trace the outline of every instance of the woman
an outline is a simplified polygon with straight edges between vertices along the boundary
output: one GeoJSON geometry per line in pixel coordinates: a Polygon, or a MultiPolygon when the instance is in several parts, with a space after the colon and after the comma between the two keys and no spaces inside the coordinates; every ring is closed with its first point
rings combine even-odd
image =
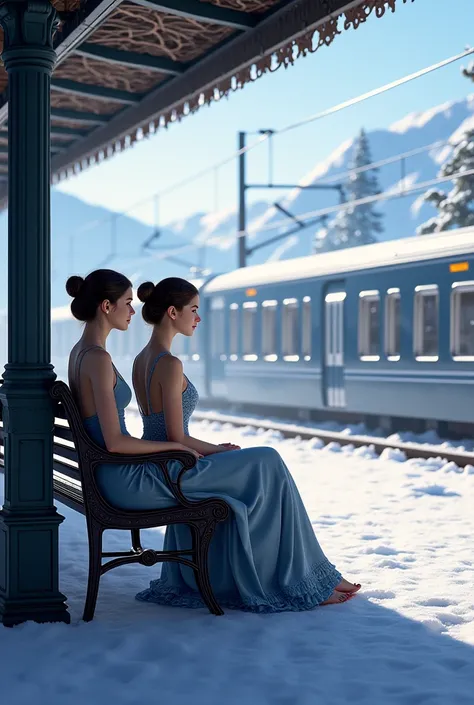
{"type": "MultiPolygon", "coordinates": [[[[66,282],[66,290],[73,298],[71,310],[74,317],[85,324],[82,336],[70,353],[68,373],[70,388],[80,409],[86,431],[95,442],[109,451],[124,454],[144,454],[166,451],[185,450],[200,458],[198,452],[178,442],[144,440],[135,438],[129,435],[125,426],[124,411],[131,399],[131,390],[114,366],[110,356],[106,351],[106,340],[112,329],[126,331],[135,312],[132,306],[132,289],[130,281],[123,275],[111,270],[95,270],[85,278],[73,276],[66,282]]],[[[102,465],[97,468],[96,480],[103,495],[112,505],[127,509],[151,509],[169,506],[170,493],[162,490],[163,483],[158,480],[159,470],[155,464],[146,462],[141,464],[102,465]]]]}
{"type": "MultiPolygon", "coordinates": [[[[144,320],[153,326],[152,338],[134,361],[133,383],[144,425],[144,439],[158,441],[170,440],[185,444],[203,456],[183,478],[182,491],[191,499],[217,496],[227,501],[233,511],[231,519],[217,527],[210,549],[209,560],[210,578],[215,596],[222,606],[259,612],[300,611],[320,605],[344,602],[361,587],[344,579],[322,552],[292,477],[280,456],[273,448],[261,447],[241,450],[230,443],[214,445],[189,436],[188,423],[198,400],[197,390],[184,375],[181,361],[169,352],[175,334],[192,335],[200,321],[198,290],[184,279],[167,278],[155,286],[148,281],[138,288],[138,297],[144,302],[142,313],[144,320]]],[[[167,563],[162,568],[161,578],[151,582],[150,588],[138,594],[136,599],[164,604],[192,607],[203,606],[191,570],[185,566],[167,563]]],[[[181,525],[166,528],[165,550],[177,550],[189,547],[191,539],[188,527],[181,525]]],[[[171,464],[170,473],[179,471],[177,464],[171,464]]]]}

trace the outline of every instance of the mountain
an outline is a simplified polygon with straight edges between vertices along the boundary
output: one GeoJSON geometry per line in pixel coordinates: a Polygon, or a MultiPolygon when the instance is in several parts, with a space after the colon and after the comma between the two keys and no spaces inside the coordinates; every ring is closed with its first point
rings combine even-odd
{"type": "MultiPolygon", "coordinates": [[[[367,133],[373,160],[377,162],[438,142],[456,143],[465,129],[474,126],[474,94],[463,101],[447,103],[422,113],[414,113],[393,124],[388,128],[367,133]]],[[[441,165],[449,156],[452,148],[448,145],[441,146],[407,157],[403,162],[399,161],[380,167],[378,174],[381,191],[399,193],[402,181],[407,189],[436,178],[441,165]]],[[[423,190],[409,196],[383,200],[377,203],[377,210],[383,213],[384,233],[379,237],[383,240],[391,240],[414,235],[418,225],[437,213],[431,206],[422,202],[423,190]]],[[[344,173],[351,165],[354,141],[350,140],[341,145],[324,161],[316,165],[313,171],[305,176],[301,183],[306,185],[335,179],[339,173],[344,179],[344,173]]],[[[285,208],[297,216],[338,204],[338,194],[332,192],[295,189],[282,203],[285,208]]],[[[310,253],[312,236],[320,226],[313,226],[303,231],[298,238],[282,240],[278,248],[274,245],[259,251],[260,261],[301,256],[310,253]]],[[[267,226],[281,221],[282,215],[272,207],[255,227],[267,226]]],[[[264,239],[263,234],[255,234],[255,242],[264,239]]]]}
{"type": "MultiPolygon", "coordinates": [[[[177,220],[162,228],[153,244],[160,249],[144,253],[142,244],[153,235],[153,228],[121,213],[115,220],[107,209],[88,204],[75,197],[52,190],[52,302],[54,307],[68,302],[63,283],[69,274],[86,272],[99,266],[107,266],[124,272],[135,282],[147,279],[157,280],[166,276],[189,276],[188,262],[202,265],[215,272],[227,271],[235,267],[237,218],[235,209],[216,213],[195,213],[188,218],[177,220]],[[165,258],[163,254],[170,251],[186,265],[165,258]],[[199,251],[193,245],[197,243],[207,245],[199,251]]],[[[465,128],[474,126],[474,96],[468,96],[465,100],[443,104],[424,112],[411,114],[387,128],[367,133],[373,159],[377,162],[439,141],[454,144],[465,128]]],[[[441,165],[449,156],[452,148],[446,144],[379,168],[378,177],[382,191],[399,192],[402,180],[407,188],[436,178],[441,165]]],[[[395,239],[415,234],[416,227],[434,214],[434,209],[421,201],[422,192],[379,202],[376,208],[383,213],[385,230],[380,239],[395,239]]],[[[260,243],[294,225],[285,219],[284,215],[263,200],[249,206],[247,216],[250,245],[260,243]]],[[[262,249],[248,259],[251,264],[306,255],[311,252],[311,240],[319,226],[315,225],[262,249]]],[[[351,163],[354,140],[347,140],[301,179],[301,186],[314,184],[321,180],[343,179],[351,163]]],[[[337,192],[296,188],[280,203],[290,212],[301,219],[311,212],[336,205],[339,201],[337,192]]],[[[0,215],[0,302],[6,302],[6,245],[7,239],[6,214],[0,215]]]]}

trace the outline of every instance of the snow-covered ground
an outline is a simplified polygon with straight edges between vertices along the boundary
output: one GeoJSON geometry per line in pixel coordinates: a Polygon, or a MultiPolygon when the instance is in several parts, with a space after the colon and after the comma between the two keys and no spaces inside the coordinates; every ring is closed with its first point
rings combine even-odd
{"type": "MultiPolygon", "coordinates": [[[[0,686],[4,705],[83,705],[140,705],[147,703],[213,705],[250,703],[254,705],[337,705],[358,703],[369,705],[471,705],[474,701],[474,560],[472,554],[474,515],[472,508],[474,474],[442,461],[404,461],[394,450],[376,459],[370,449],[341,448],[334,443],[321,449],[318,441],[282,440],[278,434],[203,422],[192,424],[191,434],[216,442],[233,441],[242,445],[275,445],[291,469],[324,550],[346,577],[363,582],[363,591],[347,604],[319,608],[311,612],[258,615],[229,611],[218,619],[207,612],[164,607],[136,602],[133,595],[157,575],[159,568],[127,566],[103,576],[95,620],[85,625],[81,620],[87,573],[87,544],[84,518],[65,507],[59,509],[66,518],[61,528],[61,588],[68,597],[72,626],[27,624],[0,631],[0,686]]],[[[161,547],[163,531],[147,531],[144,543],[161,547]]],[[[108,548],[122,546],[127,534],[115,533],[107,538],[108,548]]],[[[129,430],[138,434],[136,417],[130,419],[129,430]]]]}

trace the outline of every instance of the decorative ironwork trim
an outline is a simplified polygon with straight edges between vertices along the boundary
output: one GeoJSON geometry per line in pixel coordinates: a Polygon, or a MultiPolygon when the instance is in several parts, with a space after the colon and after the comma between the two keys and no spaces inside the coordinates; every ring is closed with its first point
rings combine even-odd
{"type": "Polygon", "coordinates": [[[179,62],[172,61],[166,57],[157,57],[147,54],[124,51],[92,43],[83,43],[75,52],[75,54],[109,63],[141,68],[145,68],[172,75],[179,75],[183,73],[185,69],[184,65],[179,62]]]}
{"type": "Polygon", "coordinates": [[[218,6],[201,0],[129,0],[134,4],[140,5],[150,9],[180,16],[229,27],[239,30],[245,30],[255,27],[259,19],[255,14],[218,6]]]}

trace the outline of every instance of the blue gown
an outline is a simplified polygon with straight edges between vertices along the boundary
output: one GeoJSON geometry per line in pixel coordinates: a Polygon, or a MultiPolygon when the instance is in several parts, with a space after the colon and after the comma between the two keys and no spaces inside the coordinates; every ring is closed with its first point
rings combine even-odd
{"type": "MultiPolygon", "coordinates": [[[[182,490],[189,499],[220,497],[227,501],[233,511],[230,518],[217,526],[209,551],[209,566],[212,589],[222,607],[258,612],[298,611],[312,609],[329,597],[342,577],[322,552],[293,479],[278,452],[269,447],[256,447],[211,455],[201,459],[183,477],[182,490]]],[[[175,503],[158,466],[146,461],[142,464],[100,465],[95,472],[99,489],[110,505],[131,510],[159,509],[175,503]]],[[[150,587],[135,596],[138,600],[166,605],[196,608],[204,606],[190,568],[174,563],[164,563],[160,578],[151,582],[150,587]]],[[[132,398],[131,389],[115,369],[117,379],[114,392],[122,433],[127,434],[124,412],[132,398]]],[[[167,527],[165,542],[167,551],[191,547],[191,533],[186,525],[167,527]]],[[[163,412],[143,416],[145,438],[149,440],[167,440],[163,412]]],[[[189,420],[198,400],[197,390],[188,379],[183,396],[183,423],[187,434],[189,420]]],[[[84,419],[85,430],[98,445],[106,447],[98,418],[94,415],[84,419]]],[[[177,460],[168,465],[171,476],[175,477],[181,466],[177,460]]],[[[147,395],[153,370],[160,356],[155,361],[147,384],[147,395]]]]}

